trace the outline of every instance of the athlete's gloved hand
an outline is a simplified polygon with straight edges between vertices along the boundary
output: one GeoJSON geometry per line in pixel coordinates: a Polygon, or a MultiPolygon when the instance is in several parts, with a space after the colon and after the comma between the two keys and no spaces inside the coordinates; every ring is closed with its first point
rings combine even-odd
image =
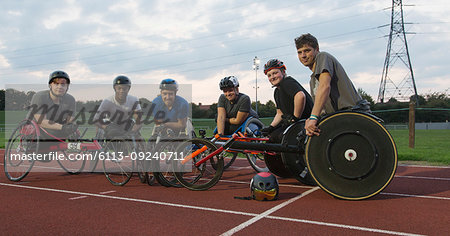
{"type": "Polygon", "coordinates": [[[282,115],[282,123],[286,126],[288,126],[300,120],[300,118],[295,117],[297,116],[291,115],[282,115]]]}
{"type": "Polygon", "coordinates": [[[74,123],[67,123],[69,124],[64,124],[62,127],[62,132],[67,135],[74,133],[78,128],[78,125],[74,123]]]}
{"type": "Polygon", "coordinates": [[[105,137],[110,138],[112,138],[120,136],[124,134],[125,132],[120,126],[115,123],[110,123],[109,126],[108,124],[104,130],[105,132],[105,137]]]}
{"type": "Polygon", "coordinates": [[[275,126],[274,128],[271,124],[270,126],[267,126],[261,129],[260,131],[263,136],[266,136],[273,132],[275,130],[275,126]]]}

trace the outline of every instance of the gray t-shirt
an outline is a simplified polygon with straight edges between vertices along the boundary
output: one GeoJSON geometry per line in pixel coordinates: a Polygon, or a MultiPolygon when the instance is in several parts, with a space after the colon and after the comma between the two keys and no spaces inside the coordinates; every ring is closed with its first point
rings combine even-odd
{"type": "Polygon", "coordinates": [[[221,94],[218,101],[218,107],[222,107],[225,108],[226,114],[226,118],[236,118],[239,111],[242,112],[246,112],[250,114],[248,115],[254,117],[258,118],[258,116],[256,112],[251,108],[251,103],[250,98],[249,96],[242,93],[239,93],[238,97],[236,101],[232,102],[227,99],[224,94],[221,94]]]}
{"type": "Polygon", "coordinates": [[[48,90],[38,92],[32,97],[30,109],[28,113],[27,117],[31,119],[34,118],[34,114],[40,114],[45,115],[45,118],[53,122],[61,124],[65,124],[71,117],[75,116],[76,107],[76,103],[74,98],[72,95],[68,94],[63,95],[61,99],[59,104],[55,104],[51,98],[49,89],[48,90]]]}
{"type": "MultiPolygon", "coordinates": [[[[128,95],[124,104],[121,104],[115,100],[115,95],[113,95],[103,100],[98,109],[94,117],[94,121],[105,118],[110,119],[108,120],[117,124],[122,124],[131,118],[134,112],[142,111],[140,106],[138,98],[130,95],[128,95]]],[[[104,124],[101,121],[100,124],[104,124]]]]}
{"type": "MultiPolygon", "coordinates": [[[[60,124],[66,124],[70,119],[70,118],[75,116],[76,108],[76,103],[74,97],[67,93],[62,96],[59,104],[55,104],[51,98],[49,90],[44,90],[36,93],[32,98],[29,112],[28,112],[27,116],[29,119],[33,119],[35,114],[45,115],[44,118],[49,120],[50,122],[54,122],[60,124]]],[[[44,129],[49,133],[57,137],[63,137],[66,135],[60,130],[48,129],[44,129]]],[[[41,138],[46,139],[44,134],[41,138]]],[[[36,121],[39,123],[42,121],[36,121]]]]}
{"type": "Polygon", "coordinates": [[[356,103],[362,99],[349,78],[341,64],[333,56],[326,52],[319,52],[316,56],[316,63],[314,72],[311,76],[310,85],[311,91],[311,95],[315,101],[316,92],[320,82],[318,79],[321,73],[326,72],[330,73],[331,77],[331,81],[330,83],[331,87],[329,99],[325,103],[324,109],[327,114],[340,110],[348,109],[356,105],[356,103]]]}

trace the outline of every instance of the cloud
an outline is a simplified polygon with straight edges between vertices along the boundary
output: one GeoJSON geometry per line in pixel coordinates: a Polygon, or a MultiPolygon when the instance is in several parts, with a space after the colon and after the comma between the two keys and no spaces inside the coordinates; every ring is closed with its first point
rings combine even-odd
{"type": "MultiPolygon", "coordinates": [[[[375,28],[390,23],[390,11],[381,9],[390,7],[392,2],[380,1],[333,1],[329,0],[313,1],[243,1],[231,0],[209,1],[205,0],[167,1],[158,0],[152,1],[133,0],[115,1],[68,1],[6,1],[0,10],[0,24],[5,27],[0,28],[0,79],[3,83],[6,77],[15,81],[26,83],[45,80],[50,72],[56,69],[66,69],[76,83],[102,83],[109,84],[117,74],[128,74],[135,84],[158,83],[164,78],[172,77],[182,83],[193,84],[193,100],[204,104],[216,102],[220,91],[217,84],[225,75],[237,75],[241,83],[240,91],[255,99],[255,71],[251,68],[253,56],[258,56],[264,62],[271,58],[280,58],[288,67],[288,72],[309,90],[309,70],[301,65],[296,57],[293,38],[309,31],[319,39],[321,49],[334,55],[343,65],[356,87],[360,87],[373,96],[377,95],[388,41],[383,36],[389,34],[389,27],[375,28]]],[[[417,6],[404,8],[405,21],[416,23],[407,26],[407,30],[418,34],[408,36],[408,44],[418,89],[433,87],[438,90],[446,84],[444,79],[450,77],[447,53],[450,49],[450,36],[448,28],[450,6],[443,0],[434,0],[429,2],[410,3],[417,6]]],[[[260,69],[258,75],[258,101],[273,100],[273,90],[260,69]]],[[[395,71],[389,75],[395,76],[395,71]]]]}
{"type": "Polygon", "coordinates": [[[11,66],[6,57],[2,55],[0,55],[0,68],[9,68],[11,66]]]}
{"type": "Polygon", "coordinates": [[[8,15],[15,16],[22,16],[22,12],[17,10],[8,10],[7,13],[8,15]]]}
{"type": "Polygon", "coordinates": [[[77,20],[80,19],[80,16],[82,9],[80,6],[75,5],[75,1],[71,0],[65,1],[68,5],[64,7],[58,7],[54,8],[49,12],[50,16],[46,17],[42,22],[46,29],[54,29],[58,27],[60,25],[66,22],[72,22],[77,20]]]}

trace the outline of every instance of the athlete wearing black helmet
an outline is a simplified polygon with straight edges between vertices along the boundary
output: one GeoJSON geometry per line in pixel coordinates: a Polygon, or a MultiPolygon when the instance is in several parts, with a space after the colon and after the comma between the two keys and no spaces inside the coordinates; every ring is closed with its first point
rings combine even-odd
{"type": "Polygon", "coordinates": [[[69,83],[70,85],[70,80],[69,76],[66,72],[62,71],[56,71],[52,72],[49,76],[49,82],[47,83],[51,84],[52,83],[54,79],[61,78],[66,79],[68,85],[69,83]]]}
{"type": "Polygon", "coordinates": [[[152,102],[155,106],[153,114],[155,121],[158,125],[163,125],[168,128],[174,131],[177,136],[180,133],[185,131],[188,118],[189,114],[189,103],[181,96],[177,95],[178,89],[178,83],[174,79],[168,78],[161,81],[159,86],[160,90],[160,94],[152,102]]]}
{"type": "Polygon", "coordinates": [[[234,76],[227,76],[219,81],[219,88],[224,92],[220,96],[218,101],[217,110],[217,133],[220,135],[226,135],[234,133],[245,120],[250,116],[254,117],[258,117],[257,113],[251,108],[251,102],[249,96],[239,92],[239,84],[238,79],[234,76]]]}
{"type": "Polygon", "coordinates": [[[116,77],[113,81],[113,87],[115,87],[117,85],[126,85],[130,87],[131,87],[131,81],[128,77],[123,75],[120,75],[116,77]]]}
{"type": "Polygon", "coordinates": [[[141,107],[137,97],[129,95],[129,92],[131,88],[131,81],[127,76],[119,75],[113,81],[114,95],[111,96],[103,100],[94,117],[97,126],[105,131],[105,136],[108,138],[112,138],[126,134],[128,132],[132,132],[137,133],[141,126],[139,119],[141,116],[141,107]]]}
{"type": "Polygon", "coordinates": [[[65,138],[77,130],[77,125],[73,123],[76,109],[76,103],[74,97],[67,93],[69,87],[70,81],[69,75],[63,71],[54,71],[49,76],[48,82],[49,90],[41,91],[37,92],[32,98],[30,108],[27,117],[36,121],[40,127],[42,129],[40,139],[44,141],[38,145],[43,149],[47,146],[51,145],[50,141],[45,142],[45,140],[54,140],[54,136],[58,138],[65,138]]]}
{"type": "Polygon", "coordinates": [[[69,87],[70,81],[68,74],[63,71],[54,71],[49,76],[49,90],[37,92],[33,97],[31,103],[31,108],[28,114],[28,117],[37,121],[41,128],[49,129],[53,133],[61,137],[65,136],[69,133],[71,133],[76,130],[75,125],[69,127],[68,124],[72,122],[75,114],[75,101],[74,97],[67,93],[69,87]]]}

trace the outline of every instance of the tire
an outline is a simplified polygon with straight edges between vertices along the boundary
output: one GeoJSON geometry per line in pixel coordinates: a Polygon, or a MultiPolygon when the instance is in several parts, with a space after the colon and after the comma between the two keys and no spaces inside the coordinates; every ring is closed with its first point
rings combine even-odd
{"type": "Polygon", "coordinates": [[[118,186],[122,186],[126,184],[131,178],[134,170],[134,163],[133,159],[130,154],[134,152],[133,145],[129,142],[117,139],[118,140],[111,140],[106,142],[104,147],[102,151],[105,155],[103,159],[103,167],[105,175],[109,182],[114,185],[118,186]]]}
{"type": "Polygon", "coordinates": [[[141,183],[147,183],[148,177],[146,162],[145,157],[140,156],[141,154],[139,153],[144,153],[145,155],[145,147],[144,143],[137,141],[136,142],[136,150],[137,156],[135,160],[137,174],[141,183]]]}
{"type": "Polygon", "coordinates": [[[26,177],[32,168],[35,162],[35,159],[29,160],[23,160],[23,158],[19,158],[19,160],[12,155],[20,155],[20,156],[32,153],[38,153],[39,147],[39,136],[37,133],[39,128],[33,123],[30,121],[26,120],[21,122],[17,128],[13,131],[8,142],[5,152],[4,157],[4,169],[6,177],[11,181],[19,181],[26,177]]]}
{"type": "Polygon", "coordinates": [[[154,173],[148,172],[146,174],[147,179],[146,183],[150,186],[152,186],[156,180],[154,173]]]}
{"type": "Polygon", "coordinates": [[[179,153],[183,153],[183,156],[186,157],[196,151],[206,146],[206,150],[200,153],[189,161],[183,164],[181,161],[173,161],[175,176],[181,185],[191,190],[206,190],[217,184],[223,174],[224,166],[223,157],[219,154],[213,156],[216,169],[210,164],[213,162],[206,161],[197,167],[195,165],[198,161],[207,156],[211,153],[217,150],[217,147],[210,141],[203,139],[196,138],[191,140],[186,141],[179,145],[176,152],[179,153]]]}
{"type": "MultiPolygon", "coordinates": [[[[92,155],[95,156],[95,159],[90,160],[87,168],[90,168],[86,171],[92,173],[96,172],[100,172],[100,170],[96,170],[97,166],[98,166],[99,158],[100,157],[96,156],[94,152],[98,152],[96,151],[91,151],[92,155]]],[[[105,141],[104,132],[102,129],[98,129],[94,138],[95,141],[96,139],[100,146],[104,147],[105,145],[105,141]]]]}
{"type": "Polygon", "coordinates": [[[379,122],[379,118],[367,113],[345,111],[332,114],[319,120],[318,127],[321,131],[320,136],[314,136],[308,139],[305,148],[306,163],[311,175],[317,183],[319,187],[331,195],[337,198],[347,200],[363,200],[374,196],[386,188],[394,177],[396,171],[398,159],[396,146],[392,137],[384,126],[379,122]]]}
{"type": "Polygon", "coordinates": [[[178,181],[173,173],[172,164],[171,165],[172,160],[168,160],[167,156],[164,154],[170,152],[174,152],[177,144],[177,142],[164,141],[158,143],[152,153],[158,155],[157,159],[152,159],[153,167],[152,167],[155,180],[161,185],[167,187],[183,187],[178,181]]]}
{"type": "MultiPolygon", "coordinates": [[[[61,160],[58,157],[57,161],[63,170],[72,175],[78,174],[82,172],[84,168],[86,161],[85,157],[83,155],[81,160],[77,160],[77,158],[69,158],[69,155],[67,150],[63,150],[62,152],[63,152],[65,159],[61,160]]],[[[70,135],[68,139],[75,140],[79,137],[78,136],[77,133],[72,133],[74,134],[70,135]]],[[[80,154],[89,153],[87,152],[81,152],[80,154]]]]}
{"type": "Polygon", "coordinates": [[[146,183],[148,178],[148,174],[145,170],[144,164],[145,165],[143,160],[136,160],[136,164],[137,174],[141,183],[146,183]]]}
{"type": "MultiPolygon", "coordinates": [[[[238,152],[225,151],[224,153],[223,151],[224,169],[224,170],[231,166],[234,162],[236,159],[238,155],[238,152]]],[[[209,160],[213,168],[216,169],[217,167],[217,163],[216,165],[215,160],[216,159],[212,158],[209,160]]]]}
{"type": "Polygon", "coordinates": [[[266,155],[264,160],[266,165],[270,171],[271,172],[276,175],[280,177],[287,178],[291,178],[292,176],[292,174],[289,169],[286,168],[284,164],[280,153],[276,153],[275,155],[265,154],[266,155]]]}
{"type": "Polygon", "coordinates": [[[304,146],[306,135],[304,132],[304,123],[302,120],[291,125],[284,131],[282,140],[281,144],[284,146],[292,145],[296,145],[300,148],[298,153],[293,153],[281,152],[282,161],[287,169],[291,172],[292,176],[300,182],[307,185],[313,186],[317,185],[309,172],[308,168],[306,167],[306,163],[304,153],[304,146]]]}
{"type": "MultiPolygon", "coordinates": [[[[237,152],[224,152],[223,154],[224,166],[224,170],[225,170],[231,166],[237,158],[238,154],[237,152]]],[[[210,160],[212,160],[211,158],[210,160]]]]}
{"type": "MultiPolygon", "coordinates": [[[[264,154],[252,154],[246,153],[246,156],[248,161],[251,166],[257,173],[262,172],[268,172],[269,170],[264,160],[264,154]]],[[[260,137],[261,135],[259,130],[265,125],[258,119],[252,117],[246,122],[245,127],[245,132],[246,136],[251,137],[260,137]]],[[[253,141],[256,142],[258,141],[253,141]]]]}

